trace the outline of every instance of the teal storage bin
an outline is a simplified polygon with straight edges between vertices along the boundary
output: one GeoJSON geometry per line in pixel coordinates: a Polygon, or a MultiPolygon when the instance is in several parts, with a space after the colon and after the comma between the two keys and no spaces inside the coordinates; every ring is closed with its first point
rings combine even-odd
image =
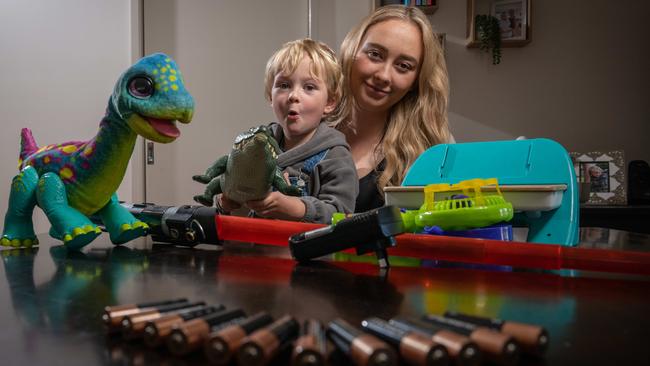
{"type": "Polygon", "coordinates": [[[579,204],[578,187],[573,164],[567,152],[561,144],[549,139],[522,140],[442,144],[430,148],[420,155],[410,168],[402,184],[404,186],[422,186],[435,183],[457,183],[464,180],[476,178],[497,178],[500,185],[549,185],[564,184],[566,187],[559,207],[548,211],[516,212],[513,222],[516,226],[528,226],[527,242],[558,244],[573,246],[579,243],[579,204]]]}

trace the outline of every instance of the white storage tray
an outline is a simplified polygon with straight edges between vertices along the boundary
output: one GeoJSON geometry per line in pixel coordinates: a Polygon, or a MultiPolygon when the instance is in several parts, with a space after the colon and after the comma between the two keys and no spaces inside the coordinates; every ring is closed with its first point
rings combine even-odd
{"type": "MultiPolygon", "coordinates": [[[[568,187],[564,184],[558,184],[556,185],[500,185],[499,187],[503,195],[505,200],[511,202],[515,211],[547,211],[558,208],[561,204],[564,192],[568,187]]],[[[386,205],[395,205],[401,208],[410,209],[419,209],[424,200],[424,186],[386,186],[384,191],[386,205]]],[[[461,191],[437,192],[436,199],[443,199],[452,195],[462,193],[461,191]]],[[[488,193],[497,191],[494,186],[481,187],[481,191],[488,193]]]]}

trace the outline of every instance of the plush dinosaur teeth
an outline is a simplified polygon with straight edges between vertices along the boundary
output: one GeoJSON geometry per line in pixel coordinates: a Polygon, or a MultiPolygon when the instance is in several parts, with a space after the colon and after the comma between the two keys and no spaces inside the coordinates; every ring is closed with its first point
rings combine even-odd
{"type": "Polygon", "coordinates": [[[176,125],[176,121],[172,120],[156,119],[157,118],[145,117],[149,123],[156,131],[162,135],[175,138],[180,136],[180,132],[176,125]]]}

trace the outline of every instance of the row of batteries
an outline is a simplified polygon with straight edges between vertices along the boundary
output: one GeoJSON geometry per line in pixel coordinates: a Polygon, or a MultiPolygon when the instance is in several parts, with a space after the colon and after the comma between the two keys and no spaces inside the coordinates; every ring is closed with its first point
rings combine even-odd
{"type": "Polygon", "coordinates": [[[120,331],[128,340],[140,338],[150,347],[166,346],[173,355],[184,355],[202,348],[211,364],[265,365],[291,348],[291,365],[307,366],[326,365],[337,357],[347,357],[356,366],[385,366],[399,364],[395,349],[405,364],[421,366],[446,365],[480,365],[482,358],[502,365],[513,365],[517,363],[521,352],[541,357],[548,347],[549,339],[547,331],[540,326],[447,312],[443,316],[425,315],[421,318],[394,318],[387,321],[374,317],[363,320],[360,329],[341,319],[332,320],[325,328],[318,320],[308,319],[301,326],[294,317],[287,315],[275,320],[265,311],[249,317],[240,309],[226,309],[221,305],[210,306],[202,302],[189,302],[184,299],[127,305],[106,306],[102,319],[110,333],[120,331]]]}

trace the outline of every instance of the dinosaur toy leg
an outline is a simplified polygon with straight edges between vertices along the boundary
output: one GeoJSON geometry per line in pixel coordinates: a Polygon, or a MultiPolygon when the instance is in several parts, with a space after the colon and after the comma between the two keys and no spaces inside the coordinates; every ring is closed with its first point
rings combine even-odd
{"type": "Polygon", "coordinates": [[[228,160],[228,154],[220,158],[209,167],[203,175],[194,175],[191,179],[200,183],[207,184],[213,180],[216,177],[220,175],[226,171],[227,164],[228,160]]]}
{"type": "Polygon", "coordinates": [[[213,197],[217,194],[222,193],[221,184],[221,176],[218,176],[208,183],[205,190],[203,195],[197,195],[193,197],[195,201],[205,206],[211,207],[213,204],[213,197]]]}
{"type": "Polygon", "coordinates": [[[13,178],[9,198],[8,210],[5,216],[3,237],[0,240],[0,244],[4,246],[25,247],[30,247],[39,243],[34,232],[32,217],[34,208],[36,204],[36,190],[38,179],[38,175],[34,167],[28,166],[19,174],[13,178]]]}
{"type": "Polygon", "coordinates": [[[135,218],[130,212],[120,205],[116,194],[113,194],[108,203],[101,209],[97,212],[102,220],[110,236],[111,241],[115,244],[122,244],[139,237],[147,235],[148,226],[147,224],[135,218]]]}
{"type": "Polygon", "coordinates": [[[62,240],[66,246],[71,249],[79,249],[88,244],[100,234],[101,230],[94,224],[85,215],[68,205],[65,187],[59,176],[53,173],[45,173],[39,180],[36,195],[38,205],[42,208],[49,220],[52,226],[49,234],[53,237],[62,240]]]}

